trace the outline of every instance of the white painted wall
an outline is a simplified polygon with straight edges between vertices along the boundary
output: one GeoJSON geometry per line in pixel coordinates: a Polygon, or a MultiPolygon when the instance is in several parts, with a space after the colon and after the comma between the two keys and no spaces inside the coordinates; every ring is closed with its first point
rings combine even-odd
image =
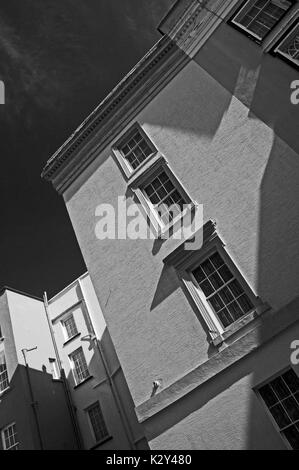
{"type": "Polygon", "coordinates": [[[49,357],[54,357],[54,351],[47,320],[43,301],[15,292],[7,290],[7,299],[12,327],[12,332],[14,339],[18,363],[24,364],[22,349],[30,349],[37,346],[37,350],[32,351],[27,353],[27,361],[29,366],[34,369],[42,370],[43,365],[47,367],[49,373],[49,357]]]}

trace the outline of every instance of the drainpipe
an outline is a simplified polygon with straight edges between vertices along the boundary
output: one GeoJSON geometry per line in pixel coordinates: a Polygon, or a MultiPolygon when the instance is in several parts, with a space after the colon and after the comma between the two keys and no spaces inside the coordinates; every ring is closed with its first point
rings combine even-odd
{"type": "Polygon", "coordinates": [[[31,403],[32,408],[37,432],[40,450],[44,450],[42,435],[40,427],[38,412],[38,402],[35,400],[33,390],[28,363],[27,364],[26,352],[29,352],[37,349],[37,347],[33,347],[35,348],[26,349],[22,349],[22,352],[24,359],[26,374],[28,385],[31,403]]]}
{"type": "Polygon", "coordinates": [[[71,393],[69,388],[69,384],[65,375],[65,371],[64,371],[60,357],[52,325],[50,318],[49,311],[49,306],[46,292],[44,292],[43,301],[44,299],[44,306],[47,320],[56,357],[58,367],[62,381],[67,404],[69,411],[73,428],[78,449],[83,449],[82,438],[79,425],[77,419],[74,406],[72,399],[71,393]]]}
{"type": "Polygon", "coordinates": [[[113,376],[110,371],[105,356],[103,349],[100,344],[96,337],[93,338],[103,363],[107,379],[111,389],[117,409],[121,418],[124,429],[128,440],[130,444],[131,449],[135,450],[136,448],[134,443],[134,439],[129,421],[125,412],[116,387],[113,378],[113,376]]]}
{"type": "Polygon", "coordinates": [[[134,442],[134,438],[130,423],[123,406],[116,386],[114,382],[113,376],[109,368],[108,362],[106,360],[104,351],[100,344],[95,334],[93,326],[89,313],[91,310],[88,305],[87,297],[85,294],[84,288],[80,279],[78,281],[82,296],[82,299],[84,303],[86,308],[86,312],[89,318],[90,325],[92,326],[93,331],[93,335],[90,335],[91,342],[93,340],[97,349],[103,364],[105,372],[105,374],[112,392],[113,397],[124,428],[124,430],[132,450],[136,449],[134,442]]]}

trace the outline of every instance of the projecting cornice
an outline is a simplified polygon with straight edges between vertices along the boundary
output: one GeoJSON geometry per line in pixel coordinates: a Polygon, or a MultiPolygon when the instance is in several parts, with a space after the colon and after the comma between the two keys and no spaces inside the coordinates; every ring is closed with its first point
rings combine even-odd
{"type": "Polygon", "coordinates": [[[161,39],[135,67],[124,78],[81,124],[70,137],[56,152],[48,161],[41,175],[47,180],[52,181],[58,192],[62,193],[81,171],[94,157],[95,149],[97,154],[117,136],[127,124],[177,73],[189,59],[166,35],[161,39]]]}
{"type": "Polygon", "coordinates": [[[96,157],[135,117],[171,80],[186,64],[194,53],[201,46],[222,20],[222,15],[232,8],[238,0],[213,0],[200,2],[196,0],[180,0],[170,12],[160,25],[160,29],[165,35],[125,77],[82,123],[69,138],[48,161],[42,173],[42,177],[51,182],[59,193],[63,193],[67,188],[96,157]]]}

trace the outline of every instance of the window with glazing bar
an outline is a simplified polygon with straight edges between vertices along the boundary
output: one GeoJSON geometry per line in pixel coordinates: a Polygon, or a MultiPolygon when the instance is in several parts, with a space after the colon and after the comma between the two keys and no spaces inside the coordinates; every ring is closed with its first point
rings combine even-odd
{"type": "Polygon", "coordinates": [[[290,62],[298,66],[299,66],[299,24],[297,23],[291,30],[287,35],[278,45],[274,50],[277,54],[282,56],[290,62]]]}
{"type": "Polygon", "coordinates": [[[242,7],[232,20],[232,23],[238,26],[242,29],[258,39],[263,40],[270,31],[275,27],[285,14],[292,6],[294,2],[291,0],[254,0],[256,1],[248,0],[242,7]]]}
{"type": "Polygon", "coordinates": [[[292,368],[269,382],[258,389],[259,393],[270,413],[281,434],[288,442],[292,449],[299,450],[299,378],[292,368]]]}
{"type": "Polygon", "coordinates": [[[2,392],[8,388],[9,386],[9,382],[7,368],[5,355],[4,351],[1,351],[0,354],[0,392],[2,392]]]}
{"type": "Polygon", "coordinates": [[[166,225],[170,222],[183,211],[184,206],[187,202],[177,186],[175,184],[163,168],[161,172],[145,184],[143,190],[147,198],[164,225],[166,225]]]}
{"type": "Polygon", "coordinates": [[[4,428],[1,432],[2,438],[3,449],[6,450],[19,450],[19,444],[17,436],[16,424],[12,423],[4,428]]]}
{"type": "Polygon", "coordinates": [[[82,382],[87,378],[90,376],[84,353],[81,347],[77,349],[77,350],[70,354],[70,358],[72,365],[72,367],[76,384],[78,384],[82,382]]]}
{"type": "Polygon", "coordinates": [[[106,438],[109,434],[106,425],[101,408],[98,402],[93,405],[87,410],[89,418],[91,424],[95,439],[96,442],[99,442],[106,438]]]}
{"type": "Polygon", "coordinates": [[[68,316],[62,321],[65,331],[66,339],[70,339],[74,336],[78,334],[77,326],[76,325],[73,314],[71,314],[68,316]]]}
{"type": "Polygon", "coordinates": [[[118,149],[126,163],[131,171],[135,170],[149,157],[153,154],[156,150],[153,145],[146,136],[138,127],[134,127],[130,133],[126,135],[123,141],[118,145],[118,149]]]}
{"type": "Polygon", "coordinates": [[[218,319],[225,329],[227,327],[252,310],[254,306],[241,284],[234,275],[232,270],[228,267],[218,252],[215,252],[201,263],[198,267],[192,271],[192,275],[218,319]]]}

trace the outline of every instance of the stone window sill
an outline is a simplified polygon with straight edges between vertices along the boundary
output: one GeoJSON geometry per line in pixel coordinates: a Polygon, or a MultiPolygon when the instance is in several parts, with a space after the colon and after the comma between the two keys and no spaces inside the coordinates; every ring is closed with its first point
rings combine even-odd
{"type": "Polygon", "coordinates": [[[221,346],[228,339],[234,334],[239,332],[252,322],[254,320],[267,311],[270,310],[270,306],[265,303],[262,304],[234,323],[229,327],[222,333],[212,340],[212,344],[217,347],[221,346]]]}
{"type": "Polygon", "coordinates": [[[78,388],[87,382],[94,378],[91,374],[90,376],[85,379],[76,385],[75,384],[74,389],[77,389],[78,388]]]}
{"type": "Polygon", "coordinates": [[[93,450],[97,449],[97,448],[105,443],[110,440],[113,439],[113,436],[109,435],[110,436],[107,436],[101,440],[97,442],[96,443],[96,444],[92,446],[89,450],[93,450]]]}
{"type": "Polygon", "coordinates": [[[78,333],[77,333],[73,336],[65,341],[63,344],[63,346],[64,346],[68,345],[71,341],[79,337],[81,334],[79,331],[78,333]]]}
{"type": "Polygon", "coordinates": [[[6,389],[0,392],[0,399],[1,399],[8,393],[12,390],[11,387],[12,386],[8,386],[6,389]]]}

